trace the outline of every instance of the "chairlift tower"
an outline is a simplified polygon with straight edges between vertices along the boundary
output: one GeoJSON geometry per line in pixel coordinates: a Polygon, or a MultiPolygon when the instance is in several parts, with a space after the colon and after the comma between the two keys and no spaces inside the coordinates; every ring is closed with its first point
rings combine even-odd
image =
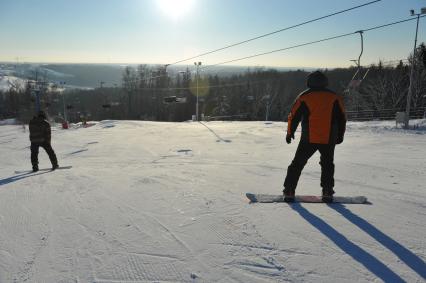
{"type": "Polygon", "coordinates": [[[196,121],[199,121],[199,69],[202,63],[200,62],[194,62],[194,64],[196,67],[196,121]]]}
{"type": "Polygon", "coordinates": [[[413,83],[414,77],[415,64],[416,58],[416,52],[417,40],[419,21],[420,15],[425,14],[426,14],[426,7],[422,7],[420,13],[415,13],[415,11],[414,10],[410,10],[411,16],[416,16],[417,18],[415,37],[414,44],[413,54],[413,58],[410,75],[410,80],[407,98],[406,110],[405,115],[405,121],[404,125],[405,129],[409,129],[409,118],[411,103],[411,98],[413,90],[413,86],[414,82],[413,83]]]}
{"type": "Polygon", "coordinates": [[[62,89],[62,94],[63,110],[64,116],[64,120],[67,124],[67,118],[66,103],[65,88],[64,90],[66,82],[64,81],[60,81],[59,83],[62,89]]]}
{"type": "Polygon", "coordinates": [[[33,93],[35,96],[36,109],[36,113],[40,112],[41,108],[40,105],[40,89],[37,82],[36,83],[35,87],[34,85],[33,93]]]}
{"type": "Polygon", "coordinates": [[[34,87],[32,91],[32,92],[35,97],[35,107],[36,113],[40,112],[41,108],[40,97],[41,94],[45,89],[47,82],[43,81],[40,81],[38,78],[38,72],[36,69],[36,75],[34,87]]]}

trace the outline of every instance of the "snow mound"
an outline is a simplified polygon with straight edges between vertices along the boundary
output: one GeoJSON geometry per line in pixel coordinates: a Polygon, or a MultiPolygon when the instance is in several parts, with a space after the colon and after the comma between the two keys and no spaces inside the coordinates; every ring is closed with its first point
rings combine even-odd
{"type": "Polygon", "coordinates": [[[357,130],[363,130],[372,131],[378,133],[392,132],[396,132],[408,134],[426,134],[426,119],[416,119],[414,120],[410,120],[410,129],[407,130],[402,127],[404,126],[400,124],[396,125],[395,121],[379,121],[357,122],[348,122],[347,127],[348,129],[357,130]]]}

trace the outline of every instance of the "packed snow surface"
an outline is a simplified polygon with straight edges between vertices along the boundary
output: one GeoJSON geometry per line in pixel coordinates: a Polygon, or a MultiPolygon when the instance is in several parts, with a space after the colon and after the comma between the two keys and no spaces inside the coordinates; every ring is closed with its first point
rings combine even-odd
{"type": "MultiPolygon", "coordinates": [[[[419,120],[417,130],[397,130],[392,122],[349,123],[344,143],[338,146],[335,153],[337,195],[351,196],[366,195],[370,204],[359,205],[319,204],[248,204],[245,192],[280,194],[286,169],[295,154],[297,142],[287,145],[284,140],[285,123],[245,122],[162,123],[135,121],[103,121],[86,128],[76,125],[68,130],[53,128],[52,142],[61,166],[73,166],[69,169],[31,173],[15,172],[31,169],[28,131],[17,125],[0,125],[0,282],[294,282],[424,282],[426,278],[426,173],[426,141],[425,120],[419,120]]],[[[321,194],[319,157],[316,153],[305,167],[297,190],[298,194],[321,194]]],[[[40,168],[51,167],[46,153],[40,149],[40,168]]]]}

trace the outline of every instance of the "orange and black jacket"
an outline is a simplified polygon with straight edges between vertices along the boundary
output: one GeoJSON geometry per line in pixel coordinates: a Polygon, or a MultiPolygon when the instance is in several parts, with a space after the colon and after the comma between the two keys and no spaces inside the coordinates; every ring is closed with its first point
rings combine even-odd
{"type": "Polygon", "coordinates": [[[332,91],[326,88],[309,88],[299,95],[293,105],[291,111],[288,116],[288,124],[287,135],[293,136],[300,121],[302,125],[302,130],[301,141],[317,144],[340,144],[343,140],[346,127],[346,116],[342,98],[332,91]]]}

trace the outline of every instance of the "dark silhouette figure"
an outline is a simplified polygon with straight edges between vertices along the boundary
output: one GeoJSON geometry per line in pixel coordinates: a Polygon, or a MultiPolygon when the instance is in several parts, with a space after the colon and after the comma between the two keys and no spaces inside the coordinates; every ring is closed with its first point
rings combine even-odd
{"type": "Polygon", "coordinates": [[[334,193],[334,155],[335,145],[343,142],[346,125],[346,116],[342,98],[332,91],[327,88],[328,84],[328,79],[323,73],[317,71],[308,75],[307,82],[308,89],[302,92],[295,101],[288,117],[288,125],[286,141],[289,145],[300,122],[302,126],[301,138],[294,158],[288,169],[284,184],[284,200],[290,202],[294,201],[295,192],[300,175],[309,158],[318,150],[321,155],[320,163],[321,167],[321,182],[323,202],[332,202],[332,197],[334,193]]]}
{"type": "Polygon", "coordinates": [[[40,111],[37,116],[36,116],[30,121],[29,126],[31,146],[31,160],[33,171],[35,172],[39,170],[38,165],[38,159],[39,147],[41,147],[45,150],[48,155],[52,165],[52,171],[59,167],[56,155],[51,145],[51,128],[49,124],[46,119],[46,114],[42,111],[40,111]]]}

